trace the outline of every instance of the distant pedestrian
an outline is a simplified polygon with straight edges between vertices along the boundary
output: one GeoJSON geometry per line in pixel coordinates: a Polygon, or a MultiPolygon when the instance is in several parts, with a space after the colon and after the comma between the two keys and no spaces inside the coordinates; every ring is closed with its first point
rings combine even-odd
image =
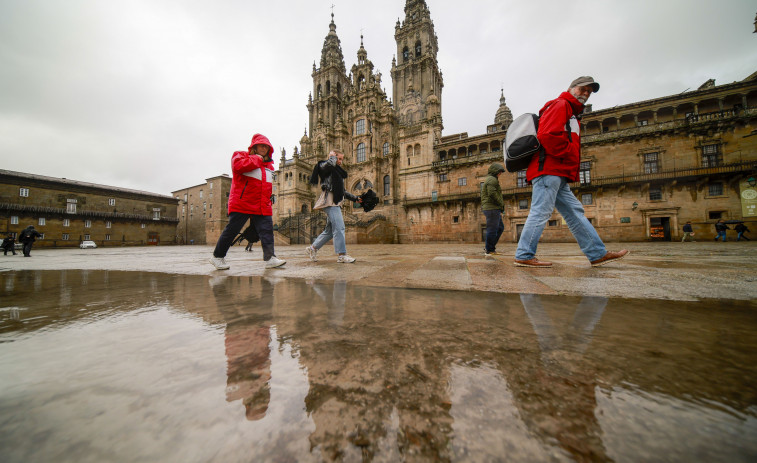
{"type": "Polygon", "coordinates": [[[24,257],[31,257],[30,253],[32,248],[32,246],[36,239],[37,238],[43,236],[38,232],[36,231],[33,225],[30,225],[22,231],[19,236],[19,240],[23,245],[23,253],[24,257]]]}
{"type": "Polygon", "coordinates": [[[526,180],[533,185],[531,208],[519,240],[514,262],[516,266],[539,268],[551,267],[553,263],[538,260],[535,256],[538,243],[545,227],[555,208],[563,217],[582,251],[594,267],[603,265],[624,258],[630,251],[609,252],[596,231],[584,214],[584,209],[567,183],[579,181],[580,151],[580,126],[577,117],[583,112],[585,103],[593,92],[598,92],[600,86],[590,76],[583,76],[574,80],[566,91],[561,93],[557,98],[546,103],[541,110],[537,135],[542,147],[538,155],[534,155],[527,169],[526,180]]]}
{"type": "Polygon", "coordinates": [[[260,238],[266,268],[280,267],[287,262],[276,257],[274,251],[274,246],[271,197],[273,177],[273,161],[271,157],[274,150],[269,140],[261,134],[255,134],[247,151],[235,151],[231,159],[232,175],[232,184],[228,202],[229,222],[219,237],[210,262],[219,270],[230,268],[224,259],[231,245],[248,219],[260,238]]]}
{"type": "Polygon", "coordinates": [[[685,242],[689,237],[689,240],[693,242],[693,238],[694,234],[690,220],[689,222],[688,220],[684,226],[683,225],[683,230],[684,234],[682,239],[681,242],[685,242]]]}
{"type": "Polygon", "coordinates": [[[747,226],[742,223],[738,223],[734,228],[734,230],[738,232],[737,242],[738,240],[739,242],[742,238],[748,241],[752,241],[744,234],[749,231],[750,231],[747,226]]]}
{"type": "Polygon", "coordinates": [[[715,227],[717,234],[715,238],[713,239],[717,242],[718,238],[722,236],[722,241],[725,242],[726,240],[726,230],[727,230],[731,229],[726,225],[722,219],[720,219],[715,225],[715,227]]]}
{"type": "Polygon", "coordinates": [[[314,210],[323,209],[327,216],[327,224],[323,231],[305,251],[313,262],[317,261],[317,251],[331,239],[333,241],[338,263],[353,263],[357,260],[347,254],[346,249],[345,227],[341,207],[345,198],[351,201],[361,202],[362,199],[345,190],[344,181],[348,173],[341,167],[343,162],[344,154],[339,150],[333,149],[328,155],[328,159],[317,163],[314,168],[310,180],[311,185],[320,185],[322,191],[313,208],[314,210]]]}
{"type": "Polygon", "coordinates": [[[2,246],[4,253],[6,256],[9,251],[12,252],[12,255],[16,255],[15,248],[15,239],[11,233],[8,233],[6,237],[3,241],[2,246]]]}
{"type": "Polygon", "coordinates": [[[505,207],[500,184],[498,178],[505,170],[501,164],[494,163],[488,168],[488,172],[481,189],[481,208],[486,220],[486,235],[484,253],[485,256],[498,255],[496,251],[496,246],[504,230],[504,226],[502,217],[505,207]]]}

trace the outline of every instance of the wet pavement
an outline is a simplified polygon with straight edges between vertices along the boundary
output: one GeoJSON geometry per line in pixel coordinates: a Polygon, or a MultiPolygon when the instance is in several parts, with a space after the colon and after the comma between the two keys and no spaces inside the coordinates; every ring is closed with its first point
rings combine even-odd
{"type": "Polygon", "coordinates": [[[229,253],[231,271],[216,271],[207,262],[209,246],[77,250],[34,249],[30,258],[8,256],[0,261],[0,452],[2,462],[113,462],[486,461],[746,462],[757,460],[757,295],[755,287],[755,248],[748,243],[632,243],[630,257],[602,268],[592,269],[574,244],[541,244],[540,257],[553,259],[555,269],[513,268],[509,244],[496,259],[483,259],[475,245],[349,246],[357,264],[338,264],[323,248],[318,264],[305,259],[300,246],[277,247],[277,254],[289,261],[284,268],[264,270],[258,247],[251,255],[236,247],[229,253]]]}

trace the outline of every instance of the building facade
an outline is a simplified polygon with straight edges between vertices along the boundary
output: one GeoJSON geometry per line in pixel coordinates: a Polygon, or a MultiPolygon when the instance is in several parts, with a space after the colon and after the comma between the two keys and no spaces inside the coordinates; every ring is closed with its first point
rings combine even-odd
{"type": "Polygon", "coordinates": [[[178,244],[215,244],[228,221],[228,202],[231,186],[231,178],[226,174],[206,179],[205,183],[172,192],[173,197],[179,201],[178,225],[176,234],[178,244]]]}
{"type": "Polygon", "coordinates": [[[4,170],[0,170],[0,234],[12,233],[15,238],[27,226],[32,225],[44,236],[36,241],[35,246],[52,247],[75,247],[85,240],[92,240],[99,246],[176,244],[177,212],[177,202],[173,197],[146,192],[65,179],[4,170]]]}
{"type": "MultiPolygon", "coordinates": [[[[494,121],[479,135],[469,136],[467,132],[444,136],[441,113],[443,80],[437,61],[438,43],[428,6],[424,0],[406,0],[404,21],[395,23],[396,57],[391,61],[392,101],[382,89],[382,75],[376,72],[361,41],[356,64],[347,72],[333,16],[322,48],[320,66],[312,65],[313,88],[307,102],[309,126],[290,160],[283,149],[275,185],[278,200],[274,208],[274,223],[286,223],[292,216],[309,212],[320,191],[308,183],[314,164],[334,148],[344,151],[349,190],[357,194],[371,187],[382,200],[373,212],[366,214],[348,204],[345,209],[348,219],[378,217],[389,227],[394,228],[394,242],[455,241],[482,242],[486,221],[480,209],[480,186],[491,162],[503,162],[502,142],[513,118],[502,93],[494,121]]],[[[599,111],[588,109],[582,120],[581,181],[570,185],[602,237],[611,241],[672,240],[680,237],[682,224],[690,220],[699,236],[714,236],[714,224],[718,219],[756,221],[753,200],[754,187],[747,180],[757,175],[757,136],[753,126],[757,117],[757,73],[740,82],[717,86],[712,79],[696,90],[599,111]]],[[[504,241],[516,242],[528,214],[532,187],[525,182],[525,171],[499,176],[506,202],[504,241]]],[[[555,212],[541,239],[545,241],[569,241],[573,239],[561,216],[555,212]]],[[[353,235],[368,242],[372,240],[366,233],[353,235]]],[[[554,89],[555,96],[565,89],[554,89]]]]}

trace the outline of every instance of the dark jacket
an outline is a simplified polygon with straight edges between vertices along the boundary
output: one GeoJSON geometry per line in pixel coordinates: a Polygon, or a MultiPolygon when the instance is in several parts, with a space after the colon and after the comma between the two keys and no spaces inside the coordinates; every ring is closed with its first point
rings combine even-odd
{"type": "Polygon", "coordinates": [[[683,227],[683,232],[685,232],[689,233],[693,232],[693,230],[691,224],[685,224],[683,227]]]}
{"type": "Polygon", "coordinates": [[[718,222],[714,224],[717,232],[725,231],[730,229],[725,223],[721,222],[718,222]]]}
{"type": "Polygon", "coordinates": [[[342,167],[336,164],[336,157],[331,157],[327,160],[318,162],[315,166],[311,175],[310,182],[313,185],[317,185],[320,183],[322,191],[329,191],[333,193],[333,200],[334,204],[338,204],[345,198],[351,201],[357,201],[358,197],[344,190],[344,179],[346,179],[348,174],[342,167]]]}
{"type": "Polygon", "coordinates": [[[35,230],[33,226],[29,226],[22,231],[19,236],[19,242],[26,244],[27,243],[31,243],[35,242],[36,238],[41,236],[41,234],[35,230]]]}
{"type": "Polygon", "coordinates": [[[488,170],[488,174],[483,183],[481,191],[481,210],[497,210],[504,211],[504,202],[499,181],[496,176],[497,173],[506,171],[500,163],[493,163],[488,170]]]}
{"type": "Polygon", "coordinates": [[[534,155],[527,170],[527,181],[530,182],[535,178],[545,174],[567,178],[569,182],[577,182],[579,178],[580,156],[580,128],[577,116],[583,112],[584,105],[568,92],[562,92],[557,99],[547,102],[540,111],[540,116],[537,137],[544,151],[544,164],[540,166],[542,155],[534,155]]]}
{"type": "Polygon", "coordinates": [[[740,233],[749,231],[748,227],[746,226],[742,223],[738,224],[734,227],[734,230],[740,233]]]}

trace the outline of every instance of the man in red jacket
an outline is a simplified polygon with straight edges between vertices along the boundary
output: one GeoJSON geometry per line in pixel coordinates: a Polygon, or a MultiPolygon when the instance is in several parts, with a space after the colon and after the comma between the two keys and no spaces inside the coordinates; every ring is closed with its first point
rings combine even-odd
{"type": "Polygon", "coordinates": [[[581,249],[594,267],[621,259],[627,255],[629,251],[608,252],[594,228],[585,216],[583,206],[571,191],[567,183],[579,181],[580,151],[580,127],[578,117],[583,112],[585,104],[592,92],[598,92],[600,86],[591,76],[583,76],[574,80],[567,91],[560,94],[558,98],[547,102],[541,110],[537,136],[544,150],[533,157],[528,167],[526,178],[533,185],[531,209],[521,234],[515,256],[515,265],[534,268],[551,267],[553,263],[538,260],[535,256],[538,242],[545,226],[555,208],[561,214],[581,249]]]}
{"type": "Polygon", "coordinates": [[[273,162],[271,157],[274,150],[268,138],[260,134],[255,134],[247,151],[236,151],[232,157],[232,184],[228,203],[229,221],[219,238],[210,262],[219,270],[228,269],[229,265],[225,261],[226,254],[233,241],[249,219],[260,239],[266,268],[280,267],[287,262],[276,257],[274,251],[271,195],[273,178],[273,162]]]}

